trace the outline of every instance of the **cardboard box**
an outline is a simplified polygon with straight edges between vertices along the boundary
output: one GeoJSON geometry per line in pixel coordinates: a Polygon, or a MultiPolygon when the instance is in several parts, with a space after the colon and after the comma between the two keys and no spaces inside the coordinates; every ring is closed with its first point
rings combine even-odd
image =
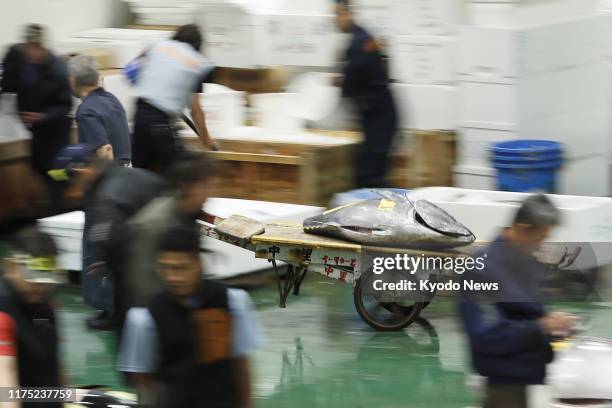
{"type": "Polygon", "coordinates": [[[67,60],[71,58],[76,55],[87,55],[92,57],[95,59],[99,69],[102,70],[111,69],[115,68],[113,53],[109,50],[92,48],[94,49],[87,49],[79,50],[72,52],[66,56],[67,60]]]}
{"type": "Polygon", "coordinates": [[[406,129],[431,130],[441,129],[444,130],[450,130],[455,129],[457,125],[458,93],[457,87],[437,85],[392,84],[392,90],[396,103],[400,120],[400,127],[406,129]]]}
{"type": "Polygon", "coordinates": [[[282,67],[276,67],[256,69],[223,67],[218,67],[215,71],[213,81],[218,84],[224,85],[236,91],[243,91],[249,93],[267,93],[282,92],[288,81],[289,74],[287,70],[282,67]]]}
{"type": "Polygon", "coordinates": [[[425,84],[453,84],[457,79],[457,42],[455,37],[431,36],[393,36],[390,41],[390,70],[392,78],[404,83],[425,84]]]}
{"type": "Polygon", "coordinates": [[[414,176],[414,180],[416,187],[436,186],[448,186],[452,185],[452,169],[455,164],[456,150],[456,138],[454,132],[444,131],[413,131],[413,146],[412,155],[411,172],[414,176]]]}

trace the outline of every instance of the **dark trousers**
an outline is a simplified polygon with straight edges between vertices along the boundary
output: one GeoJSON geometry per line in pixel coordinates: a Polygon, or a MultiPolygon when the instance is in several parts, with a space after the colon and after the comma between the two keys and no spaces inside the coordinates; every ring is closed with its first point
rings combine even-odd
{"type": "Polygon", "coordinates": [[[390,94],[378,97],[375,103],[368,103],[366,109],[361,111],[362,125],[364,140],[360,150],[359,160],[357,164],[357,188],[376,188],[387,187],[386,175],[388,170],[388,159],[394,137],[397,131],[397,116],[396,109],[390,94]]]}
{"type": "Polygon", "coordinates": [[[502,385],[488,384],[486,387],[484,403],[483,404],[483,408],[527,408],[527,385],[502,385]]]}
{"type": "Polygon", "coordinates": [[[179,154],[184,151],[183,145],[179,138],[175,128],[174,118],[145,101],[141,99],[137,101],[137,108],[134,121],[134,128],[132,140],[132,165],[159,173],[164,173],[168,168],[176,159],[179,154]]]}
{"type": "Polygon", "coordinates": [[[36,124],[30,128],[32,136],[31,147],[31,164],[36,173],[40,175],[46,187],[50,209],[52,213],[58,212],[62,209],[63,197],[63,193],[66,187],[66,183],[54,181],[47,173],[49,170],[53,169],[53,165],[61,149],[70,143],[70,135],[71,119],[64,117],[54,120],[44,121],[36,124]]]}

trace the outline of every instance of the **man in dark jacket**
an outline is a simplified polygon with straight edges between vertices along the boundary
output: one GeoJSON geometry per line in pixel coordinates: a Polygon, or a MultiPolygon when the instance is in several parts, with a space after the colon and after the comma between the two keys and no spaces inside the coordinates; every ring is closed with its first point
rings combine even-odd
{"type": "Polygon", "coordinates": [[[72,105],[72,98],[68,80],[67,70],[61,60],[44,47],[44,31],[41,26],[33,24],[26,27],[25,42],[11,47],[5,57],[3,64],[4,71],[1,84],[2,92],[17,94],[18,108],[21,119],[32,134],[31,161],[33,168],[50,184],[47,171],[51,169],[54,160],[61,148],[69,143],[71,120],[68,115],[72,105]]]}
{"type": "Polygon", "coordinates": [[[93,57],[85,55],[74,56],[69,62],[70,84],[74,95],[82,100],[77,110],[76,115],[79,142],[95,146],[97,156],[116,161],[121,164],[128,165],[131,160],[131,143],[128,122],[125,110],[117,98],[99,85],[99,73],[97,63],[93,57]]]}
{"type": "MultiPolygon", "coordinates": [[[[2,275],[0,279],[0,386],[5,387],[61,387],[57,328],[54,310],[50,302],[50,295],[54,286],[63,281],[63,277],[55,268],[56,247],[52,238],[33,227],[27,227],[18,233],[9,245],[8,255],[2,260],[2,275]]],[[[61,402],[47,402],[44,407],[61,407],[61,402]]],[[[22,407],[30,406],[26,401],[22,401],[22,407]]],[[[32,404],[38,407],[42,404],[32,404]]]]}
{"type": "Polygon", "coordinates": [[[123,265],[123,250],[125,243],[127,220],[150,201],[159,195],[165,183],[159,176],[147,170],[121,166],[107,160],[95,158],[95,147],[83,144],[67,146],[59,153],[55,167],[68,172],[70,177],[84,192],[83,207],[85,214],[82,253],[83,258],[82,271],[82,289],[85,302],[100,311],[98,316],[88,321],[88,326],[93,329],[107,329],[114,328],[115,322],[113,316],[115,298],[113,281],[115,276],[120,273],[123,265]]]}
{"type": "Polygon", "coordinates": [[[388,168],[388,159],[393,139],[397,131],[398,122],[396,108],[389,86],[386,66],[381,48],[376,40],[365,30],[354,22],[352,12],[348,0],[337,0],[336,11],[336,24],[339,30],[352,36],[345,58],[343,76],[335,82],[342,87],[343,96],[351,98],[355,103],[360,116],[364,138],[361,154],[360,164],[357,169],[357,187],[386,187],[387,183],[385,178],[388,168]]]}
{"type": "Polygon", "coordinates": [[[562,312],[547,312],[540,300],[539,285],[545,270],[533,255],[560,219],[559,211],[545,195],[535,195],[527,198],[517,213],[513,225],[503,231],[497,240],[475,256],[485,258],[483,270],[472,270],[465,273],[464,280],[498,284],[498,291],[494,293],[472,292],[464,291],[460,305],[460,312],[469,339],[473,366],[478,373],[487,378],[487,383],[484,408],[516,408],[527,407],[526,389],[528,385],[543,384],[546,376],[546,365],[552,361],[553,353],[550,343],[552,337],[565,337],[571,332],[576,317],[562,312]]]}

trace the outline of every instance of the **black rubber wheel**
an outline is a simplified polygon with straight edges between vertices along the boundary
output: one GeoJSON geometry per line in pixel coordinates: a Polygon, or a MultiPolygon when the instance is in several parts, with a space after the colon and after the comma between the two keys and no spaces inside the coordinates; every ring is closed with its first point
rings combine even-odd
{"type": "Polygon", "coordinates": [[[407,327],[411,324],[419,317],[420,313],[429,302],[411,302],[411,304],[405,304],[397,302],[380,302],[374,298],[368,295],[364,295],[362,291],[361,279],[358,279],[354,289],[354,303],[358,313],[362,320],[371,327],[379,331],[398,331],[407,327]]]}

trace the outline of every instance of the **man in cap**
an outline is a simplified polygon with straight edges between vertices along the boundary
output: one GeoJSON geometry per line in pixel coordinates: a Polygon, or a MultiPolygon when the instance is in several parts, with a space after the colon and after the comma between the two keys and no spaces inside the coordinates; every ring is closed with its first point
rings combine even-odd
{"type": "Polygon", "coordinates": [[[42,176],[50,190],[53,206],[59,206],[59,192],[56,185],[47,177],[47,171],[51,169],[54,160],[60,149],[69,143],[71,120],[68,116],[72,106],[72,100],[67,71],[62,61],[45,47],[44,28],[36,23],[26,27],[23,43],[17,44],[10,48],[3,61],[4,70],[0,87],[2,92],[17,94],[17,104],[21,119],[32,134],[31,155],[31,164],[35,171],[42,176]]]}
{"type": "Polygon", "coordinates": [[[57,157],[54,170],[50,172],[56,179],[69,179],[76,188],[83,191],[83,209],[85,213],[85,223],[83,232],[82,259],[82,291],[85,302],[99,311],[98,315],[88,321],[88,326],[92,329],[115,329],[114,309],[114,277],[120,273],[123,263],[123,253],[126,223],[129,218],[151,200],[159,195],[165,183],[159,176],[147,170],[121,166],[111,161],[96,157],[96,147],[85,144],[76,144],[64,148],[57,157]]]}
{"type": "MultiPolygon", "coordinates": [[[[41,232],[35,227],[27,227],[16,234],[2,263],[0,283],[0,387],[61,387],[58,348],[58,337],[55,313],[49,299],[55,287],[65,279],[54,263],[57,253],[56,245],[50,236],[41,232]]],[[[61,407],[60,403],[47,403],[46,407],[61,407]]]]}

